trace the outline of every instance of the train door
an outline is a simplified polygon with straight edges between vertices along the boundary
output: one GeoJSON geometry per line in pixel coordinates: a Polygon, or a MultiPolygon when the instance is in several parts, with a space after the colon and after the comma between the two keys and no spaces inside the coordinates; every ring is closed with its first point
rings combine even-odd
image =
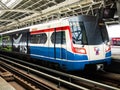
{"type": "Polygon", "coordinates": [[[50,51],[50,54],[52,54],[54,59],[60,62],[61,60],[66,59],[66,38],[65,38],[65,31],[64,30],[62,30],[62,28],[55,28],[53,33],[51,34],[51,43],[52,43],[53,51],[50,51]],[[60,30],[59,30],[60,29],[60,30]],[[52,53],[51,53],[52,52],[52,53]]]}

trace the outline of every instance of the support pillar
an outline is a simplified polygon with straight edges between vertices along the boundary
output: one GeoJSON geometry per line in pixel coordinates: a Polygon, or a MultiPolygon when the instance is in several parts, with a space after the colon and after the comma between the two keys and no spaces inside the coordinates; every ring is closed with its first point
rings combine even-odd
{"type": "Polygon", "coordinates": [[[119,17],[119,24],[120,22],[120,0],[117,0],[117,13],[119,17]]]}

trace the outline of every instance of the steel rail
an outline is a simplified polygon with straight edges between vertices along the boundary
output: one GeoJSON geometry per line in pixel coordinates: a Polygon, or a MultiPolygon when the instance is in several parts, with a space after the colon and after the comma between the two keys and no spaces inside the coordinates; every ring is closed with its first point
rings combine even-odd
{"type": "MultiPolygon", "coordinates": [[[[106,89],[118,90],[120,89],[112,86],[111,86],[101,83],[97,82],[87,79],[80,77],[68,74],[58,71],[50,69],[40,66],[34,64],[30,64],[29,62],[29,65],[35,66],[35,67],[43,69],[57,74],[68,77],[72,79],[79,80],[86,83],[90,83],[94,85],[94,86],[98,86],[106,89]]],[[[17,61],[21,61],[20,62],[28,64],[28,62],[24,62],[19,60],[18,58],[17,61]]],[[[14,60],[16,59],[12,58],[10,59],[14,59],[14,60]]],[[[0,56],[0,58],[1,58],[1,57],[0,56]]],[[[28,68],[29,68],[29,67],[28,66],[28,68]]]]}
{"type": "Polygon", "coordinates": [[[21,71],[6,63],[0,61],[1,64],[3,64],[3,66],[7,68],[20,75],[25,78],[29,79],[31,82],[36,84],[38,88],[39,87],[42,87],[42,90],[44,88],[46,90],[57,90],[51,86],[46,85],[40,81],[33,78],[29,75],[26,73],[24,73],[21,71]]]}
{"type": "MultiPolygon", "coordinates": [[[[21,67],[34,72],[49,78],[53,79],[57,81],[65,84],[68,85],[72,86],[74,88],[84,90],[90,90],[86,88],[72,83],[61,79],[59,77],[55,77],[47,74],[40,71],[35,70],[29,67],[24,66],[19,64],[12,61],[10,61],[7,59],[0,57],[0,59],[3,59],[1,60],[6,61],[21,67]]],[[[13,66],[9,66],[10,68],[13,66]]],[[[1,63],[1,62],[0,61],[0,63],[1,63]]],[[[4,64],[5,64],[5,63],[4,62],[4,64]]],[[[8,66],[7,64],[6,65],[8,66]]],[[[20,73],[19,72],[19,74],[20,74],[20,73]]]]}
{"type": "Polygon", "coordinates": [[[14,73],[9,72],[9,71],[2,67],[2,64],[0,67],[0,76],[5,80],[9,82],[9,81],[13,81],[14,82],[15,80],[15,83],[19,83],[18,84],[26,89],[31,90],[36,90],[35,86],[31,86],[31,84],[30,84],[26,81],[15,75],[12,74],[14,73]]]}

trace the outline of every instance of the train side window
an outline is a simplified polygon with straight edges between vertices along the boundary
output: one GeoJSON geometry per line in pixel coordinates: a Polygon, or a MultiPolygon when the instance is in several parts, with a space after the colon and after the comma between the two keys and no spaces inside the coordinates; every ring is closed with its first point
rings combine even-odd
{"type": "Polygon", "coordinates": [[[65,35],[65,31],[60,31],[58,32],[53,32],[51,36],[51,42],[57,44],[65,44],[66,42],[65,35]],[[56,34],[56,35],[55,36],[55,34],[56,34]]]}
{"type": "Polygon", "coordinates": [[[30,43],[37,44],[45,44],[47,40],[47,35],[45,33],[41,33],[43,34],[31,35],[30,42],[30,43]]]}

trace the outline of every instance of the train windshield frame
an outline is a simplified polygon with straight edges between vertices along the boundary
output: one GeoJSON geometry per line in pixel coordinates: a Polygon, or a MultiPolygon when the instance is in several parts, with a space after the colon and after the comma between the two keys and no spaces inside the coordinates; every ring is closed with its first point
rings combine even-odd
{"type": "Polygon", "coordinates": [[[70,24],[72,35],[72,40],[74,44],[87,45],[98,45],[104,43],[109,42],[109,39],[106,27],[104,22],[102,21],[96,20],[96,17],[90,16],[92,17],[90,17],[85,16],[81,18],[77,17],[77,19],[70,20],[69,24],[70,22],[70,24]],[[82,19],[84,20],[81,20],[82,19]]]}

